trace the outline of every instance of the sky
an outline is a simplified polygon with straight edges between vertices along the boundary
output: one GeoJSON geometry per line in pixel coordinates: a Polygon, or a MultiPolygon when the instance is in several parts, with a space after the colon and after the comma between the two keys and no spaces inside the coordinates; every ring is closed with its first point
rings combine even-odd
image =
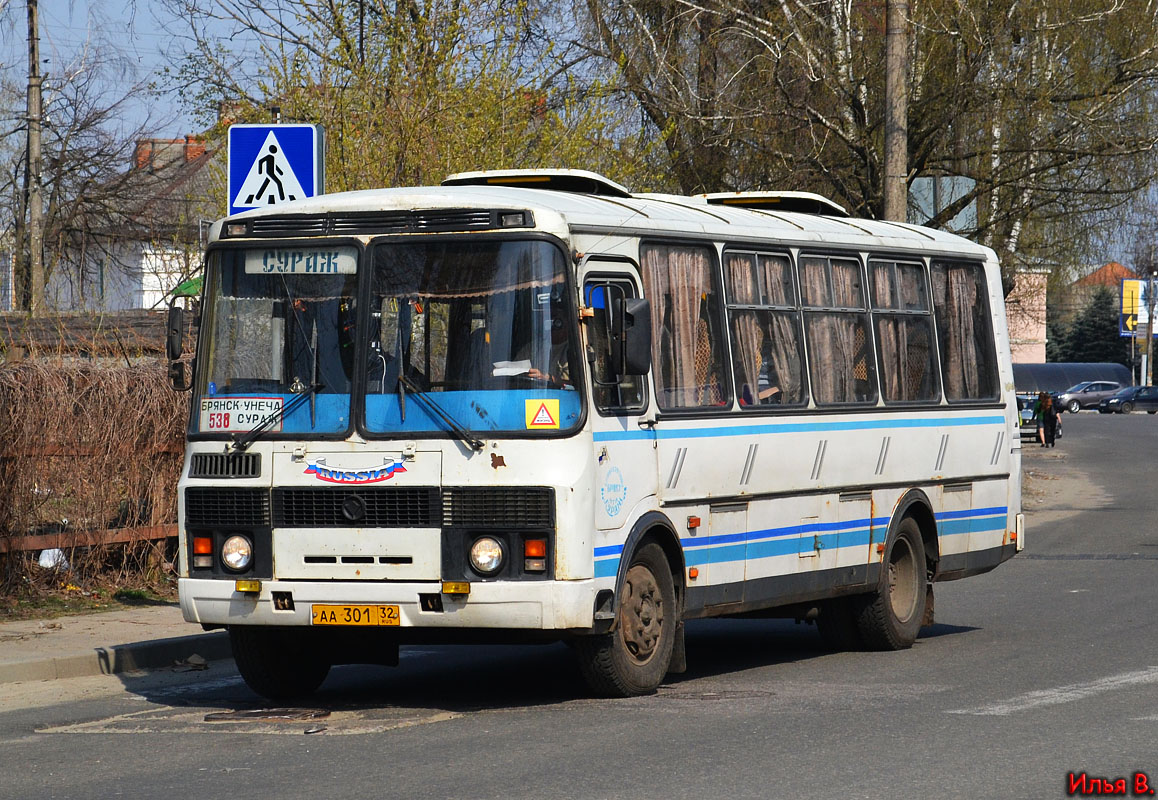
{"type": "MultiPolygon", "coordinates": [[[[40,45],[42,68],[50,86],[54,74],[66,69],[86,47],[103,56],[118,55],[123,62],[124,72],[116,78],[125,85],[142,80],[161,80],[161,70],[179,55],[180,41],[164,29],[180,30],[180,23],[172,19],[158,0],[50,0],[41,0],[39,7],[40,45]]],[[[9,77],[22,84],[27,81],[27,20],[25,2],[0,0],[0,60],[9,77]]],[[[183,108],[173,93],[151,104],[138,104],[127,109],[125,114],[127,126],[131,128],[151,119],[155,121],[155,137],[174,138],[198,131],[204,126],[183,108]]]]}

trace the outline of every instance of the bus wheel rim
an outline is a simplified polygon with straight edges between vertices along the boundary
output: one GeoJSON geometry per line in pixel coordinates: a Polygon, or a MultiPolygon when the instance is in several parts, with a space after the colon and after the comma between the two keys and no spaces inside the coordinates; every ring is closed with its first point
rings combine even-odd
{"type": "Polygon", "coordinates": [[[917,604],[917,579],[915,558],[911,547],[905,538],[899,537],[894,544],[888,567],[889,600],[894,614],[902,622],[909,620],[915,612],[917,604]]]}
{"type": "Polygon", "coordinates": [[[620,622],[622,639],[628,652],[637,663],[643,664],[650,660],[655,653],[661,637],[664,612],[661,590],[651,571],[643,565],[635,565],[628,570],[625,580],[620,622]]]}

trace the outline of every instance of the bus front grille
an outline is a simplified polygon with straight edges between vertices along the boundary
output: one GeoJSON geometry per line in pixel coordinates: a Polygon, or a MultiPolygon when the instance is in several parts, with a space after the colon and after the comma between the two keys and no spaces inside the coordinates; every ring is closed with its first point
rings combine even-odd
{"type": "Polygon", "coordinates": [[[199,527],[212,526],[264,527],[269,525],[270,518],[268,490],[261,488],[242,488],[236,489],[213,487],[188,487],[185,494],[186,525],[199,527]]]}
{"type": "Polygon", "coordinates": [[[280,488],[273,491],[273,509],[274,527],[339,527],[422,528],[439,527],[439,489],[431,487],[403,488],[280,488]]]}
{"type": "Polygon", "coordinates": [[[186,521],[189,526],[240,526],[290,528],[438,528],[489,528],[513,530],[550,530],[554,524],[554,491],[546,487],[400,487],[384,488],[346,487],[336,488],[291,487],[275,488],[272,493],[272,510],[269,490],[260,488],[187,487],[186,492],[186,521]]]}
{"type": "Polygon", "coordinates": [[[189,477],[194,478],[257,478],[261,473],[261,457],[259,453],[194,453],[191,458],[189,477]]]}
{"type": "Polygon", "coordinates": [[[552,489],[544,487],[495,488],[452,487],[443,490],[443,526],[448,527],[495,528],[518,529],[548,529],[553,527],[554,495],[552,489]]]}

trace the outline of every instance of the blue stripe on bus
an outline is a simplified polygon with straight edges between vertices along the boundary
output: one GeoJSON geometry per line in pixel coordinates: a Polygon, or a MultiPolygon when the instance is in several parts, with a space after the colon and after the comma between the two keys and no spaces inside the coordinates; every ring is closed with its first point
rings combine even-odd
{"type": "MultiPolygon", "coordinates": [[[[868,546],[872,541],[872,527],[885,527],[890,520],[887,516],[835,522],[799,524],[770,529],[680,540],[685,552],[685,566],[717,564],[812,552],[819,541],[820,549],[868,546]],[[802,534],[815,533],[811,539],[802,534]]],[[[939,537],[1003,530],[1007,521],[1007,507],[985,507],[936,514],[939,537]]],[[[623,544],[595,547],[595,578],[616,576],[623,549],[623,544]]]]}
{"type": "Polygon", "coordinates": [[[938,525],[939,534],[943,536],[955,535],[973,532],[985,532],[1005,529],[1007,516],[996,516],[984,518],[975,518],[964,520],[956,520],[942,523],[938,525]]]}
{"type": "Polygon", "coordinates": [[[1007,514],[1007,507],[987,507],[989,508],[966,509],[966,510],[943,512],[934,515],[937,521],[979,516],[987,516],[997,514],[1007,514]]]}
{"type": "Polygon", "coordinates": [[[684,549],[710,547],[716,545],[742,541],[753,541],[771,538],[797,536],[810,532],[818,533],[826,531],[842,531],[886,525],[889,520],[886,516],[872,519],[849,520],[834,522],[798,524],[777,528],[714,536],[680,539],[684,549]]]}
{"type": "Polygon", "coordinates": [[[929,428],[971,426],[997,424],[1004,425],[1006,421],[1003,415],[987,416],[823,421],[743,425],[728,427],[715,424],[711,427],[643,430],[637,431],[598,431],[594,433],[594,442],[615,441],[670,439],[714,438],[768,434],[909,428],[929,428]]]}

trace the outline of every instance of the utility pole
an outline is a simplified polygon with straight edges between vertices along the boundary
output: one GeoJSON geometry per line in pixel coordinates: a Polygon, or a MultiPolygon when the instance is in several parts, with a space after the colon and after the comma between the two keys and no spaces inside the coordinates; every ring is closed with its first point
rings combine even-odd
{"type": "Polygon", "coordinates": [[[1155,277],[1158,276],[1158,270],[1153,270],[1153,261],[1151,258],[1151,271],[1147,289],[1147,319],[1145,341],[1145,348],[1142,365],[1143,369],[1141,385],[1153,385],[1152,376],[1151,357],[1154,326],[1153,316],[1155,303],[1154,290],[1155,277]]]}
{"type": "Polygon", "coordinates": [[[884,179],[883,194],[884,202],[883,215],[886,220],[905,222],[907,218],[907,118],[908,88],[907,82],[908,62],[908,28],[909,0],[886,0],[886,55],[884,179]]]}
{"type": "Polygon", "coordinates": [[[29,243],[28,274],[27,278],[30,291],[29,313],[35,317],[43,311],[45,300],[45,277],[43,267],[43,236],[41,180],[42,77],[40,71],[38,24],[38,0],[27,0],[28,38],[28,59],[29,67],[27,97],[27,146],[26,193],[28,200],[28,237],[29,243]]]}

